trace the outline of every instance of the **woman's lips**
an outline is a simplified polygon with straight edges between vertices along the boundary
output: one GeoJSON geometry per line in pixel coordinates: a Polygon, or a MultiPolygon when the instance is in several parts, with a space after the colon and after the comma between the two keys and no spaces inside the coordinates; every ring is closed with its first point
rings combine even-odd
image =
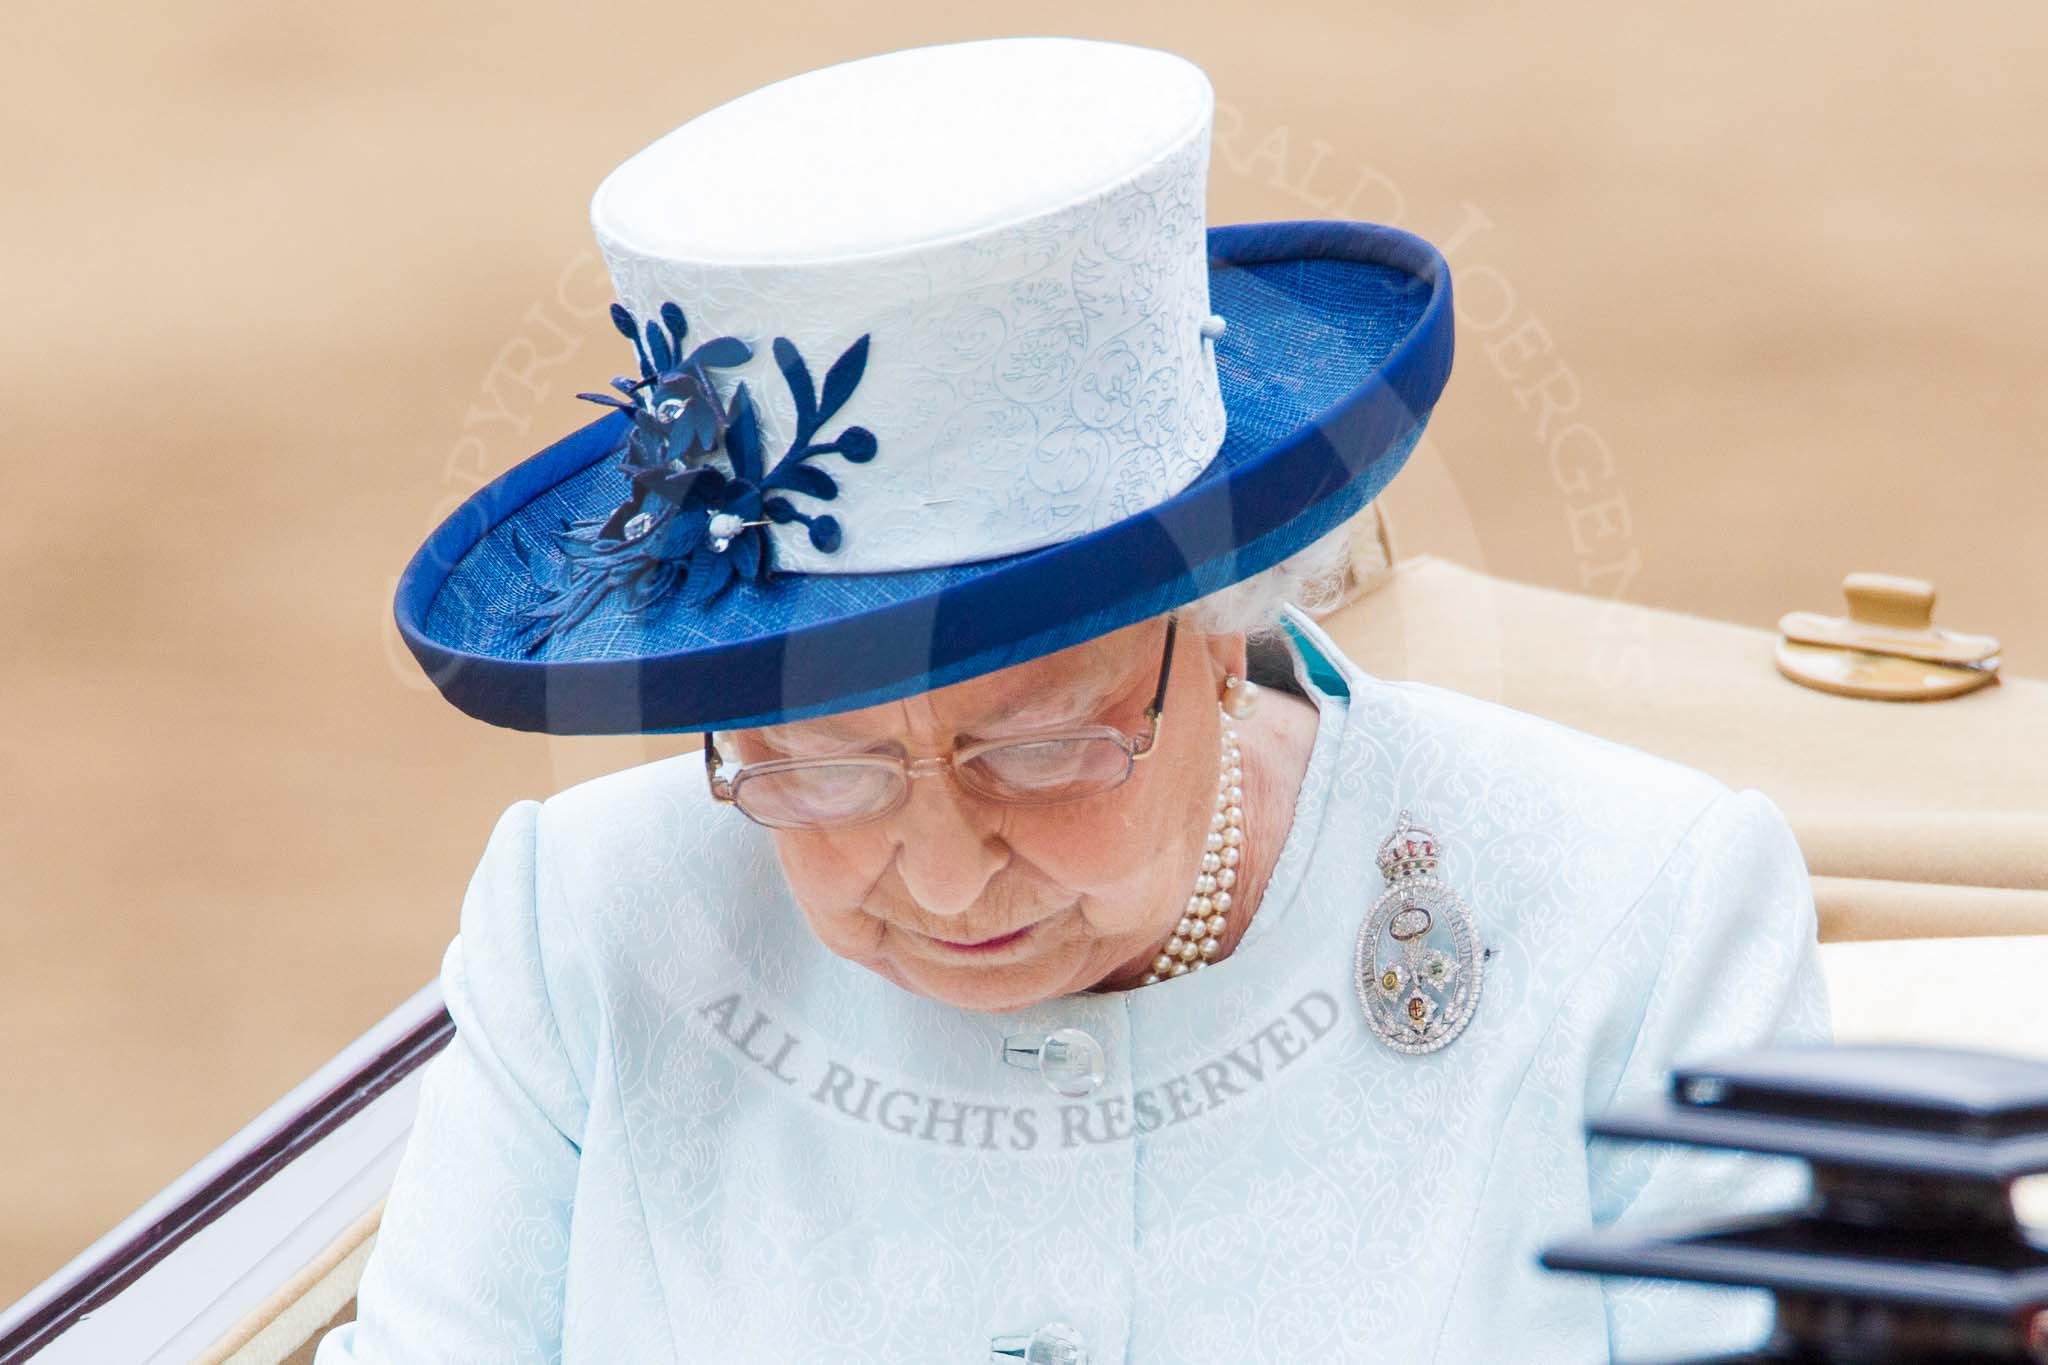
{"type": "Polygon", "coordinates": [[[1003,948],[1019,942],[1033,931],[1034,925],[1028,925],[1023,928],[1002,936],[973,943],[963,943],[934,938],[930,940],[954,952],[970,954],[988,952],[1003,948]]]}

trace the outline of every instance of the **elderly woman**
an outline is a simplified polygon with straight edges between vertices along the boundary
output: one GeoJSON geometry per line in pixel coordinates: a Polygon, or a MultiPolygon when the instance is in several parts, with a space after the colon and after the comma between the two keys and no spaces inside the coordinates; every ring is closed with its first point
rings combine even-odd
{"type": "Polygon", "coordinates": [[[1675,1059],[1773,1038],[1825,1036],[1812,907],[1800,854],[1772,804],[1692,771],[1491,704],[1361,673],[1300,606],[1343,567],[1344,529],[1411,449],[1450,369],[1449,279],[1425,243],[1363,224],[1202,229],[1212,92],[1181,59],[1111,44],[1026,39],[915,50],[810,73],[702,115],[622,166],[592,208],[640,372],[595,398],[618,409],[482,490],[426,543],[399,588],[400,627],[447,697],[484,720],[547,731],[703,733],[703,749],[510,807],[491,836],[442,971],[456,1038],[433,1064],[352,1323],[327,1336],[317,1361],[1580,1361],[1731,1345],[1762,1327],[1760,1305],[1737,1293],[1547,1277],[1534,1260],[1545,1241],[1613,1217],[1791,1196],[1775,1166],[1584,1143],[1587,1115],[1657,1090],[1675,1059]]]}

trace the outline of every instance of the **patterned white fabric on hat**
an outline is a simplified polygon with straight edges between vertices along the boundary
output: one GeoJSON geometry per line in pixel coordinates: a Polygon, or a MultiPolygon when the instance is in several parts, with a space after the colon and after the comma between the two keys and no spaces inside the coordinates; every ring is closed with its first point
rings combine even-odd
{"type": "Polygon", "coordinates": [[[591,216],[621,304],[643,320],[671,301],[685,310],[693,339],[732,334],[754,346],[752,363],[720,374],[721,387],[746,382],[771,450],[781,450],[795,424],[795,403],[770,354],[770,338],[787,336],[816,373],[863,336],[871,338],[865,375],[837,418],[875,433],[881,454],[843,475],[830,510],[845,534],[834,551],[817,550],[797,524],[770,527],[777,566],[796,572],[874,572],[970,562],[1065,541],[1153,506],[1187,485],[1217,453],[1225,425],[1211,342],[1204,208],[1214,96],[1205,75],[1187,60],[1150,49],[1070,39],[1008,39],[895,52],[783,80],[696,118],[625,162],[596,191],[591,216]]]}

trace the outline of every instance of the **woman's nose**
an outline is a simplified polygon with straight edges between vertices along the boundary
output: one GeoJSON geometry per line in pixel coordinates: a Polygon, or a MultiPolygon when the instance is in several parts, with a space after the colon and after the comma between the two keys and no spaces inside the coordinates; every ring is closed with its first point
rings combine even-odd
{"type": "Polygon", "coordinates": [[[911,896],[930,915],[958,916],[972,907],[993,875],[1007,861],[1007,854],[972,796],[964,792],[948,774],[936,773],[912,781],[908,800],[893,820],[898,872],[911,896]]]}

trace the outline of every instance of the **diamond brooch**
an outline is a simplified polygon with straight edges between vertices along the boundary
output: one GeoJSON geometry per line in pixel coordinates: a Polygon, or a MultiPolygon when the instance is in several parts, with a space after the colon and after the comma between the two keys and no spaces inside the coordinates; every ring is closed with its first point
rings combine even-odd
{"type": "Polygon", "coordinates": [[[1414,1055],[1436,1051],[1453,1041],[1469,1022],[1477,1006],[1488,949],[1480,941],[1473,915],[1457,893],[1437,875],[1441,846],[1434,832],[1415,822],[1404,809],[1393,832],[1380,844],[1376,861],[1388,886],[1369,911],[1358,935],[1355,960],[1356,989],[1368,1023],[1382,1042],[1397,1052],[1414,1055]]]}

